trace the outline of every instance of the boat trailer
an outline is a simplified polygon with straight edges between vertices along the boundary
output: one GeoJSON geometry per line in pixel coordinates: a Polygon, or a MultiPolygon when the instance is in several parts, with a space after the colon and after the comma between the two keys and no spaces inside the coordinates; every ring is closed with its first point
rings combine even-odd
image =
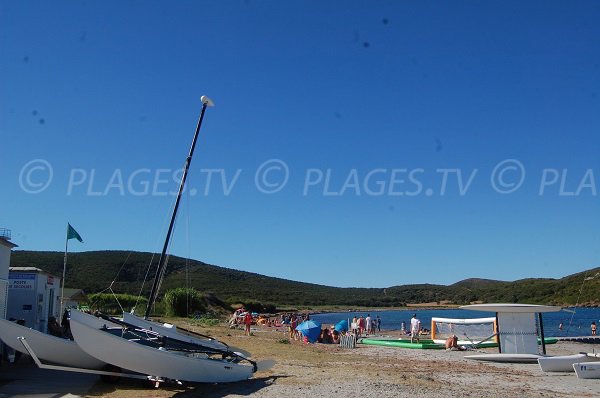
{"type": "Polygon", "coordinates": [[[92,369],[80,368],[46,364],[42,363],[28,343],[25,337],[22,336],[17,338],[34,361],[37,366],[42,369],[55,370],[80,373],[92,374],[96,374],[101,376],[104,381],[110,380],[114,381],[119,378],[130,378],[150,381],[157,389],[160,385],[160,383],[171,382],[182,385],[181,381],[140,374],[92,369]]]}

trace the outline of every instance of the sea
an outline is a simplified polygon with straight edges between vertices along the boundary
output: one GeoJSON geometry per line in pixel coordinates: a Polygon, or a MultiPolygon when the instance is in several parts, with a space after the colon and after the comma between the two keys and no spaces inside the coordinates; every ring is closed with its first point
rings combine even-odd
{"type": "MultiPolygon", "coordinates": [[[[423,326],[429,330],[432,317],[455,318],[473,318],[494,317],[496,313],[458,309],[413,309],[403,310],[386,310],[334,312],[311,314],[311,319],[326,325],[333,325],[342,320],[347,320],[351,321],[354,316],[365,316],[369,314],[373,318],[379,316],[381,320],[381,331],[387,331],[400,330],[403,321],[409,328],[411,316],[415,313],[423,326]]],[[[561,311],[542,314],[544,335],[548,337],[591,336],[590,324],[594,321],[600,327],[600,308],[566,308],[561,311]],[[562,322],[562,331],[559,327],[562,322]]]]}

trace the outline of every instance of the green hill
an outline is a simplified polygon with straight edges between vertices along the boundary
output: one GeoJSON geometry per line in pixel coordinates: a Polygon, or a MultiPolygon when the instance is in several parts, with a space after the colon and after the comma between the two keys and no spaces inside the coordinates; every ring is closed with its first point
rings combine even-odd
{"type": "MultiPolygon", "coordinates": [[[[598,305],[600,301],[600,267],[558,279],[526,279],[510,282],[471,278],[449,285],[420,284],[396,286],[385,288],[340,288],[281,279],[207,264],[194,260],[171,256],[161,292],[176,287],[191,286],[202,292],[211,293],[230,304],[256,302],[284,307],[344,306],[395,307],[419,303],[440,302],[444,301],[456,304],[465,304],[473,301],[573,305],[579,301],[579,305],[598,305]],[[590,279],[583,282],[586,276],[590,279]]],[[[149,263],[153,265],[149,275],[153,276],[159,256],[151,253],[116,251],[95,251],[69,254],[69,265],[67,270],[66,287],[81,288],[90,293],[101,292],[111,285],[114,292],[119,293],[139,294],[149,263]]],[[[63,252],[13,251],[11,266],[33,266],[61,276],[63,265],[63,252]]],[[[147,295],[152,282],[146,282],[142,290],[142,295],[147,295]]]]}

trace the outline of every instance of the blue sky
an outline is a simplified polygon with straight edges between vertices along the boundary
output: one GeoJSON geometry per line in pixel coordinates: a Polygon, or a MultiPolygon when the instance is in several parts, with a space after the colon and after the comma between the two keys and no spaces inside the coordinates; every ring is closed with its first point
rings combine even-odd
{"type": "Polygon", "coordinates": [[[468,277],[512,280],[529,277],[562,277],[600,264],[599,185],[600,67],[600,3],[591,1],[561,2],[423,2],[379,1],[285,2],[248,0],[223,2],[195,1],[165,2],[0,2],[0,180],[2,184],[0,227],[13,229],[13,241],[25,250],[63,250],[67,220],[84,236],[85,244],[70,241],[72,251],[116,249],[160,252],[176,183],[175,171],[183,166],[200,108],[200,95],[209,95],[217,105],[207,110],[172,245],[172,253],[227,267],[273,276],[335,286],[383,287],[411,283],[452,283],[468,277]]]}

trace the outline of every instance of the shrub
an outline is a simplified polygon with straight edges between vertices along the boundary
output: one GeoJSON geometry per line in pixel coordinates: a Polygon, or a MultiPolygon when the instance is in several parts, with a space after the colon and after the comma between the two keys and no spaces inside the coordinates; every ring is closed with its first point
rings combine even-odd
{"type": "Polygon", "coordinates": [[[173,316],[186,317],[190,314],[198,312],[202,313],[206,311],[206,305],[203,296],[196,290],[192,288],[175,288],[167,291],[163,299],[163,302],[165,306],[165,311],[167,316],[173,316]]]}
{"type": "Polygon", "coordinates": [[[219,319],[210,317],[211,316],[201,316],[200,318],[196,318],[191,321],[192,324],[203,327],[210,327],[218,325],[220,321],[219,319]]]}
{"type": "Polygon", "coordinates": [[[93,310],[98,310],[104,313],[111,314],[117,314],[123,311],[129,311],[136,305],[141,308],[145,308],[147,304],[147,299],[143,297],[126,294],[97,293],[88,295],[89,307],[93,310]]]}

